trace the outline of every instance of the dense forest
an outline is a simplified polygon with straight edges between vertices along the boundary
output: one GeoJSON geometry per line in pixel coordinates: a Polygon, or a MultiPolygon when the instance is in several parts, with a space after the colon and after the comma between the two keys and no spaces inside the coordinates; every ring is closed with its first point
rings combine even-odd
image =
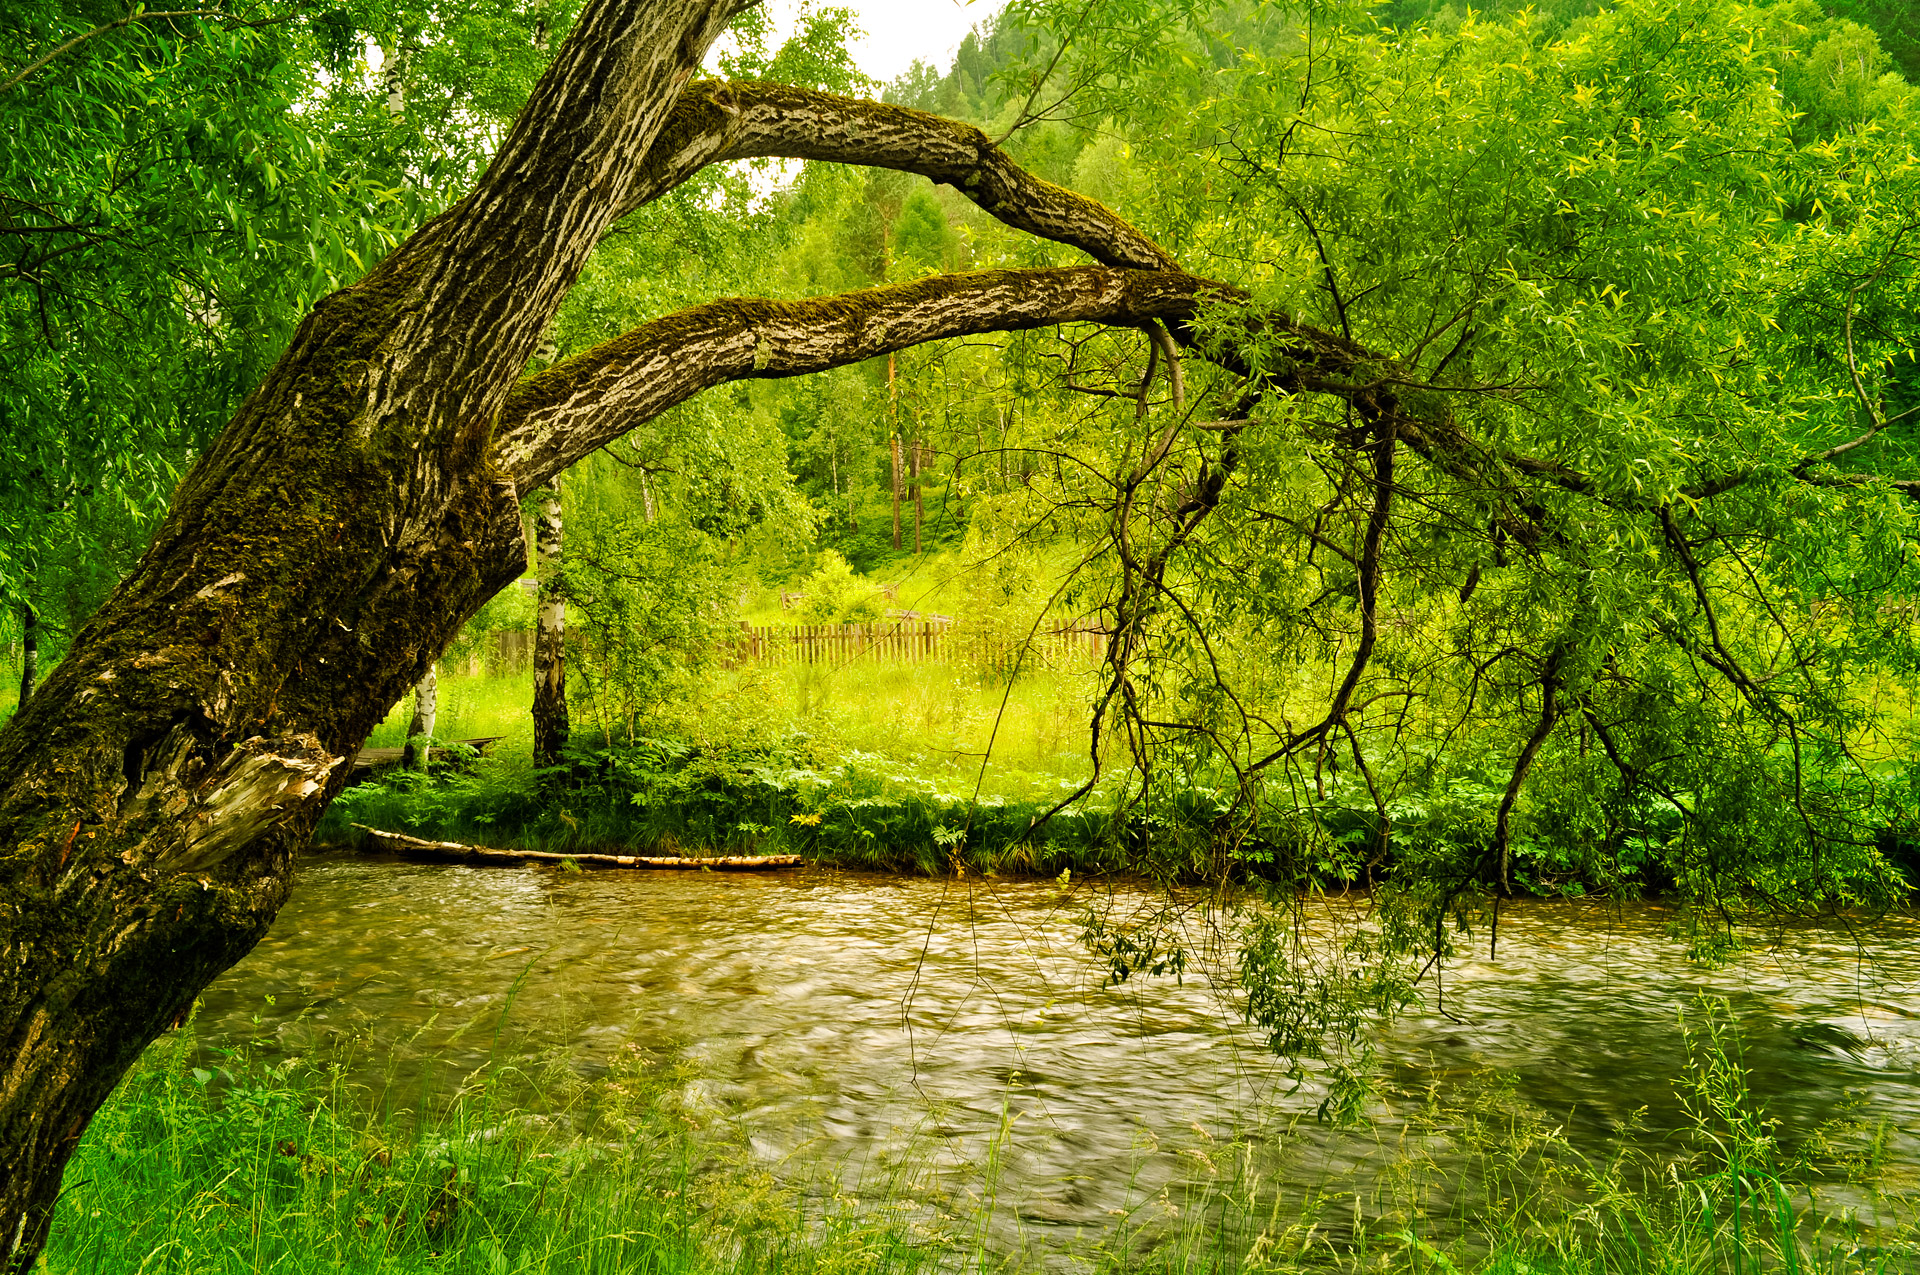
{"type": "MultiPolygon", "coordinates": [[[[272,920],[293,849],[365,826],[550,851],[776,853],[934,874],[1116,875],[1265,892],[1269,901],[1366,886],[1380,903],[1381,940],[1331,956],[1288,947],[1285,905],[1246,923],[1248,1013],[1287,1056],[1360,1050],[1355,1008],[1391,1010],[1421,971],[1515,896],[1669,896],[1687,905],[1695,954],[1725,950],[1740,918],[1888,910],[1920,881],[1920,577],[1920,15],[1905,0],[1557,0],[1540,6],[1230,0],[1016,0],[941,66],[875,84],[846,55],[847,12],[808,7],[786,38],[749,7],[648,116],[654,170],[580,195],[613,205],[571,258],[512,285],[497,313],[391,301],[444,366],[343,353],[325,375],[437,387],[379,419],[455,422],[425,442],[306,426],[291,361],[325,348],[321,330],[479,215],[548,92],[607,4],[228,6],[179,13],[24,0],[0,28],[0,626],[4,859],[10,948],[43,928],[80,828],[106,843],[168,809],[149,772],[216,794],[241,764],[182,760],[269,739],[307,805],[249,819],[279,883],[228,907],[185,980],[226,967],[272,920]],[[86,752],[86,700],[147,652],[192,649],[202,671],[150,691],[91,762],[45,761],[42,741],[86,752]],[[753,644],[796,627],[938,630],[938,659],[758,660],[753,644]],[[732,323],[759,333],[733,371],[661,342],[732,323]],[[412,740],[405,764],[350,787],[354,750],[412,740]],[[355,584],[324,555],[344,542],[400,564],[355,584]],[[363,670],[271,676],[247,650],[363,670]],[[333,589],[285,624],[241,613],[333,589]],[[480,758],[459,737],[505,735],[480,758]]],[[[1088,922],[1086,940],[1121,981],[1186,959],[1156,921],[1088,922]]],[[[101,1031],[76,1130],[180,997],[170,982],[132,1027],[101,1031]]],[[[163,877],[112,888],[144,910],[215,859],[190,834],[163,877]]],[[[7,973],[5,1039],[25,1048],[40,968],[24,955],[7,973]]],[[[501,272],[539,236],[514,229],[469,254],[501,272]]],[[[57,1167],[56,1137],[12,1115],[0,1130],[57,1167]]],[[[32,1230],[45,1220],[45,1179],[0,1197],[32,1230]]]]}

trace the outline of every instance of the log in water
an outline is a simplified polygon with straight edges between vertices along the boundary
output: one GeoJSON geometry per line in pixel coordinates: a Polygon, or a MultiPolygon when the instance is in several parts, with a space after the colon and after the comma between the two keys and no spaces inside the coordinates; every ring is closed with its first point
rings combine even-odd
{"type": "Polygon", "coordinates": [[[497,849],[462,843],[430,840],[355,823],[349,826],[364,835],[374,851],[409,858],[513,866],[533,863],[608,868],[749,871],[798,866],[804,861],[801,855],[686,857],[638,856],[583,852],[564,853],[514,849],[497,849]]]}

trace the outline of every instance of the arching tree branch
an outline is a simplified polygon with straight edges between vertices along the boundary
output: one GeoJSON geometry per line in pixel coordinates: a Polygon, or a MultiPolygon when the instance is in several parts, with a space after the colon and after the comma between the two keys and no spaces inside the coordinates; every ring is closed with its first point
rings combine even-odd
{"type": "Polygon", "coordinates": [[[992,271],[932,277],[911,283],[801,301],[724,299],[658,319],[529,379],[514,390],[496,428],[494,456],[521,490],[531,490],[606,442],[705,389],[738,379],[791,377],[854,363],[933,340],[993,331],[1021,330],[1077,321],[1131,326],[1155,319],[1192,320],[1206,304],[1241,301],[1237,290],[1183,273],[1082,267],[1062,270],[992,271]]]}
{"type": "Polygon", "coordinates": [[[1164,271],[1180,268],[1174,256],[1100,203],[1027,173],[977,127],[903,107],[790,86],[706,80],[693,83],[682,93],[620,211],[633,211],[689,179],[708,164],[754,158],[788,158],[842,163],[914,173],[956,188],[983,209],[1014,229],[1078,248],[1105,266],[1164,271]]]}

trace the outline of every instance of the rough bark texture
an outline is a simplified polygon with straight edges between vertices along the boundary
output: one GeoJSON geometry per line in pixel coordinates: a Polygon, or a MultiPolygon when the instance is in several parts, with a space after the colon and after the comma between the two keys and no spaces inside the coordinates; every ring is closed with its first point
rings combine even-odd
{"type": "Polygon", "coordinates": [[[1031,175],[1014,163],[977,127],[907,108],[786,86],[744,82],[700,81],[688,86],[663,130],[624,213],[660,196],[710,163],[749,158],[793,158],[847,163],[916,173],[960,190],[984,210],[1015,229],[1081,249],[1102,265],[1150,270],[1179,269],[1171,254],[1098,202],[1031,175]]]}
{"type": "Polygon", "coordinates": [[[430,763],[430,741],[435,732],[437,713],[437,665],[429,665],[425,674],[414,688],[415,701],[402,762],[407,769],[425,771],[430,763]]]}
{"type": "Polygon", "coordinates": [[[492,421],[582,262],[629,196],[650,144],[707,46],[740,5],[733,0],[598,0],[588,5],[476,191],[423,228],[361,282],[321,301],[300,326],[288,351],[183,483],[150,551],[77,638],[70,653],[0,736],[0,1270],[26,1270],[43,1246],[63,1167],[93,1112],[147,1042],[186,1013],[198,991],[258,941],[288,892],[292,860],[369,730],[421,675],[467,616],[525,566],[515,484],[488,457],[492,421]]]}
{"type": "Polygon", "coordinates": [[[566,604],[561,562],[563,532],[561,495],[557,485],[547,491],[538,504],[533,526],[540,581],[534,660],[534,687],[532,714],[534,732],[533,759],[536,767],[558,767],[570,732],[566,690],[564,649],[566,604]]]}
{"type": "Polygon", "coordinates": [[[739,379],[788,377],[822,371],[946,337],[1049,326],[1076,321],[1136,324],[1147,318],[1190,320],[1206,305],[1239,298],[1231,288],[1183,273],[1084,267],[1054,270],[1004,270],[937,276],[907,283],[806,301],[718,300],[656,320],[524,381],[510,395],[495,432],[495,459],[524,491],[545,484],[575,461],[661,411],[715,386],[739,379]]]}

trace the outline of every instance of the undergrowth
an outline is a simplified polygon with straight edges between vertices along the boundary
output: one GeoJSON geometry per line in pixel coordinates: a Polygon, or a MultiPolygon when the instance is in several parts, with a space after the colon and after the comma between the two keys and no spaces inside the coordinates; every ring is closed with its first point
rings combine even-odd
{"type": "Polygon", "coordinates": [[[1076,873],[1134,867],[1104,811],[1083,809],[1060,814],[1035,838],[1031,829],[1053,803],[973,792],[926,777],[876,754],[854,753],[824,760],[800,736],[772,747],[703,749],[672,739],[640,739],[627,746],[578,750],[556,771],[538,772],[501,760],[449,756],[450,765],[431,776],[397,770],[344,792],[329,810],[316,836],[323,841],[353,841],[355,822],[431,838],[568,853],[619,847],[627,854],[794,853],[841,866],[926,873],[1076,873]]]}

